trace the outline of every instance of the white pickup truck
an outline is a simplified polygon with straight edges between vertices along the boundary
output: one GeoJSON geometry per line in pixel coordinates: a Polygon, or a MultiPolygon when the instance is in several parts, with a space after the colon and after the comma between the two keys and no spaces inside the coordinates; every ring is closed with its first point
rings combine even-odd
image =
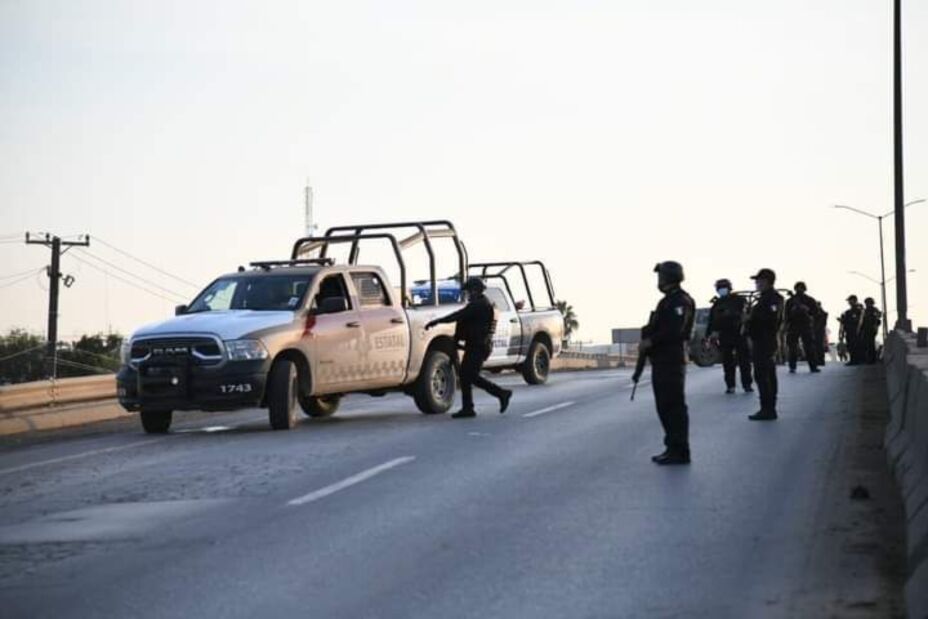
{"type": "Polygon", "coordinates": [[[146,433],[168,432],[175,410],[229,410],[266,406],[272,429],[290,429],[297,423],[300,409],[311,418],[333,415],[343,394],[358,392],[381,395],[393,390],[408,393],[424,414],[446,413],[453,404],[457,384],[456,369],[457,348],[452,324],[425,331],[425,324],[457,307],[438,304],[432,240],[449,238],[459,253],[459,277],[467,275],[466,254],[450,221],[432,221],[332,229],[325,236],[298,239],[290,260],[252,263],[251,268],[224,275],[212,282],[187,306],[178,306],[175,318],[141,328],[128,339],[123,349],[123,364],[117,376],[118,398],[125,410],[139,412],[146,433]],[[431,260],[433,303],[414,305],[407,287],[403,248],[424,243],[431,260]],[[393,289],[381,267],[356,265],[359,244],[373,240],[390,242],[402,273],[399,288],[393,289]],[[325,255],[331,245],[351,243],[350,264],[337,264],[325,255]],[[413,228],[413,236],[400,240],[382,229],[413,228]]]}

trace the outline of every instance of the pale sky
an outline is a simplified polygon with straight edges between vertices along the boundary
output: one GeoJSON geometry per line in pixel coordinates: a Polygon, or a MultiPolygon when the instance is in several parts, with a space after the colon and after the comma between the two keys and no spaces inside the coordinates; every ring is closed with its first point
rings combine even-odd
{"type": "MultiPolygon", "coordinates": [[[[607,342],[610,328],[640,326],[659,297],[651,270],[657,260],[679,259],[687,270],[686,287],[702,306],[712,295],[715,278],[729,277],[742,289],[759,266],[774,268],[787,288],[800,278],[836,318],[850,292],[879,299],[879,287],[847,271],[880,277],[876,222],[828,207],[838,202],[881,213],[892,210],[891,0],[836,0],[494,1],[182,2],[0,0],[0,329],[18,326],[44,334],[48,286],[41,276],[1,279],[48,263],[46,249],[7,241],[27,230],[92,235],[199,286],[250,260],[286,257],[293,240],[303,232],[302,189],[307,175],[312,179],[319,225],[422,218],[453,219],[475,260],[542,258],[551,269],[558,296],[574,304],[582,325],[580,339],[607,342]]],[[[113,329],[124,333],[172,314],[174,303],[119,282],[117,267],[149,279],[149,290],[188,300],[197,290],[136,263],[93,240],[89,255],[72,252],[62,265],[77,281],[61,295],[62,336],[113,329]]],[[[928,3],[907,0],[905,17],[906,199],[928,198],[928,3]]],[[[908,209],[909,312],[917,325],[928,325],[928,203],[908,209]]],[[[894,274],[892,222],[886,228],[888,275],[894,274]]]]}

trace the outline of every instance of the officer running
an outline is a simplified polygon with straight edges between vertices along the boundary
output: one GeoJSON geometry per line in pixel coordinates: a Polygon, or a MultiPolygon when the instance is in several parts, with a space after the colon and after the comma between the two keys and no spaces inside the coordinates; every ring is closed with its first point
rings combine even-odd
{"type": "Polygon", "coordinates": [[[679,285],[684,279],[683,267],[678,262],[668,261],[657,264],[654,270],[658,275],[658,288],[664,295],[653,312],[648,325],[642,329],[642,340],[639,346],[639,354],[648,355],[652,366],[652,384],[657,410],[665,435],[664,442],[666,449],[662,454],[653,457],[652,461],[659,465],[682,465],[690,463],[690,452],[688,440],[688,412],[685,400],[685,373],[686,357],[685,348],[691,337],[695,313],[695,305],[692,299],[679,285]]]}
{"type": "Polygon", "coordinates": [[[844,342],[849,356],[849,360],[845,365],[850,366],[859,365],[861,362],[861,330],[863,318],[863,312],[862,308],[859,304],[856,295],[850,295],[847,299],[849,307],[839,318],[840,327],[839,334],[839,342],[844,342]]]}
{"type": "Polygon", "coordinates": [[[869,297],[864,300],[865,305],[861,322],[861,329],[860,333],[861,345],[861,359],[863,363],[871,364],[875,364],[877,360],[876,338],[882,321],[882,313],[875,305],[875,300],[869,297]]]}
{"type": "Polygon", "coordinates": [[[772,269],[762,268],[753,276],[759,295],[750,311],[747,327],[752,346],[752,358],[754,366],[754,375],[759,394],[761,407],[757,413],[750,415],[748,419],[761,421],[776,420],[778,416],[776,409],[778,385],[776,371],[776,355],[778,347],[778,335],[781,324],[784,305],[783,298],[774,288],[776,277],[772,269]]]}
{"type": "Polygon", "coordinates": [[[496,310],[493,304],[485,295],[486,286],[482,279],[475,277],[468,277],[462,289],[467,295],[468,303],[463,309],[441,318],[430,321],[425,328],[430,329],[439,324],[456,322],[455,340],[464,342],[464,354],[460,366],[460,376],[463,405],[461,410],[451,416],[456,419],[476,417],[473,399],[473,385],[479,387],[497,398],[500,403],[500,414],[507,410],[513,391],[504,389],[483,377],[480,373],[483,365],[492,352],[492,339],[496,326],[496,310]]]}
{"type": "Polygon", "coordinates": [[[815,344],[814,330],[815,322],[818,318],[819,308],[818,302],[807,294],[807,288],[805,283],[800,281],[794,285],[794,294],[786,301],[785,308],[787,327],[787,338],[789,373],[795,373],[798,359],[798,345],[801,340],[805,357],[812,373],[821,372],[818,368],[819,362],[819,345],[815,344]]]}
{"type": "Polygon", "coordinates": [[[721,353],[727,394],[735,394],[736,376],[736,366],[740,368],[741,383],[745,392],[753,392],[750,352],[746,337],[742,334],[742,325],[748,300],[732,291],[732,285],[729,279],[719,279],[715,284],[717,296],[712,302],[706,330],[707,339],[718,346],[721,353]]]}

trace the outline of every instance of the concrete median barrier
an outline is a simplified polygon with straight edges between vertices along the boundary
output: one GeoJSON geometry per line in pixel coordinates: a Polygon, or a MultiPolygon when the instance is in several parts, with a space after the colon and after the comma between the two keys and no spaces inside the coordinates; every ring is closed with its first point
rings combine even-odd
{"type": "Polygon", "coordinates": [[[885,445],[890,466],[899,485],[905,503],[907,527],[908,580],[906,584],[906,600],[909,617],[928,617],[928,348],[917,348],[915,336],[892,333],[883,349],[891,414],[891,421],[887,428],[885,445]]]}
{"type": "Polygon", "coordinates": [[[40,381],[0,387],[0,436],[37,430],[54,429],[112,419],[127,415],[115,400],[116,390],[115,377],[111,375],[40,381]]]}

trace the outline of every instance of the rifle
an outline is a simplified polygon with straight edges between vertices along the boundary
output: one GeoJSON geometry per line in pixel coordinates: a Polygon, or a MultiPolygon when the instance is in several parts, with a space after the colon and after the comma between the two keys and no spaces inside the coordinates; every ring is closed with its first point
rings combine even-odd
{"type": "MultiPolygon", "coordinates": [[[[638,384],[646,366],[648,355],[647,351],[642,351],[639,346],[638,356],[634,373],[633,372],[632,379],[634,384],[631,393],[631,401],[634,401],[634,399],[638,384]]],[[[641,338],[642,340],[646,338],[650,332],[650,328],[655,318],[655,312],[651,312],[649,319],[648,325],[641,329],[641,338]]]]}

